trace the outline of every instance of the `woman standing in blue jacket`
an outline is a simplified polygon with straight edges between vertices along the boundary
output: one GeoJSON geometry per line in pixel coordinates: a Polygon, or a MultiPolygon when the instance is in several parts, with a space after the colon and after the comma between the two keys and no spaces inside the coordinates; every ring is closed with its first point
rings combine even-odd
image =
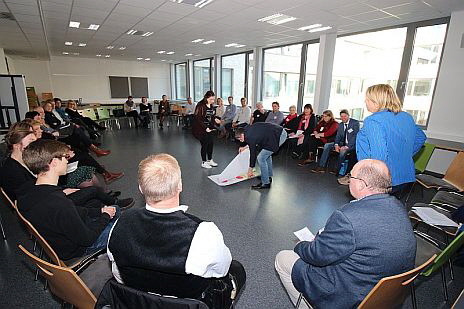
{"type": "Polygon", "coordinates": [[[369,159],[375,159],[384,161],[390,170],[392,177],[392,193],[396,195],[400,193],[406,186],[415,181],[415,171],[413,159],[414,154],[420,150],[426,139],[424,132],[416,125],[411,115],[402,111],[402,105],[396,93],[390,85],[384,84],[372,85],[367,89],[365,103],[369,112],[374,113],[364,120],[364,126],[357,135],[356,148],[358,160],[369,159]]]}

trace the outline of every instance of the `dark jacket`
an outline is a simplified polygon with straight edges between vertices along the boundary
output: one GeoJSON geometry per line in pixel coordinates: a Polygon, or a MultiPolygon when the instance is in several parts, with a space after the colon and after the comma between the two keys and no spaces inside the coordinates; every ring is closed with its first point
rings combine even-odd
{"type": "Polygon", "coordinates": [[[2,167],[0,169],[0,185],[11,200],[16,200],[18,195],[23,194],[27,192],[23,186],[27,183],[30,187],[35,183],[36,177],[16,160],[9,157],[4,160],[2,167]]]}
{"type": "Polygon", "coordinates": [[[83,119],[84,117],[76,111],[69,108],[66,108],[65,111],[69,116],[71,119],[72,120],[79,119],[83,119]]]}
{"type": "Polygon", "coordinates": [[[334,120],[327,122],[323,120],[321,120],[316,126],[314,130],[315,131],[319,133],[324,133],[324,137],[319,138],[324,144],[326,143],[333,142],[337,133],[338,128],[338,124],[339,123],[334,120]]]}
{"type": "Polygon", "coordinates": [[[192,129],[192,134],[193,132],[194,137],[200,140],[204,137],[207,132],[206,133],[206,128],[210,128],[212,130],[216,129],[215,128],[215,124],[214,117],[212,117],[207,122],[206,119],[206,112],[207,108],[206,104],[202,99],[197,105],[195,109],[194,118],[192,129]]]}
{"type": "Polygon", "coordinates": [[[250,154],[250,167],[255,167],[257,156],[260,149],[265,149],[273,152],[277,152],[279,148],[279,143],[283,128],[273,123],[259,122],[248,126],[244,128],[245,143],[249,146],[250,154]]]}
{"type": "MultiPolygon", "coordinates": [[[[303,113],[291,121],[287,126],[290,130],[290,132],[296,133],[298,129],[299,125],[302,121],[304,117],[304,113],[303,113]]],[[[309,124],[306,130],[302,133],[306,136],[310,136],[313,132],[315,127],[316,127],[316,118],[314,114],[311,114],[311,116],[309,120],[309,124]]],[[[304,128],[304,125],[302,125],[302,128],[304,128]]]]}
{"type": "Polygon", "coordinates": [[[355,149],[356,145],[356,140],[357,132],[358,134],[360,128],[359,121],[355,119],[350,118],[348,123],[346,136],[349,144],[345,144],[345,139],[344,141],[345,133],[345,126],[343,122],[339,123],[336,137],[335,138],[335,144],[339,145],[340,146],[348,146],[350,150],[351,149],[355,149]]]}
{"type": "Polygon", "coordinates": [[[387,194],[375,194],[347,204],[334,212],[327,222],[323,231],[311,242],[303,241],[297,244],[294,250],[300,257],[292,267],[292,281],[296,289],[301,292],[315,308],[325,308],[336,309],[355,308],[365,297],[381,278],[399,274],[414,268],[416,249],[416,242],[406,208],[401,202],[394,197],[387,194]]]}
{"type": "Polygon", "coordinates": [[[46,124],[48,124],[51,128],[56,129],[60,127],[62,123],[61,122],[52,112],[45,111],[45,120],[46,124]]]}

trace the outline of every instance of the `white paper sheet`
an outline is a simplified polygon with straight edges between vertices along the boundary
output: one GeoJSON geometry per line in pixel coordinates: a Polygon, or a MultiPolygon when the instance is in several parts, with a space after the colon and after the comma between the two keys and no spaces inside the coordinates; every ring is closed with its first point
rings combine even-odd
{"type": "Polygon", "coordinates": [[[293,134],[291,134],[287,137],[290,138],[298,138],[302,135],[304,131],[302,130],[297,130],[297,132],[293,134]]]}
{"type": "Polygon", "coordinates": [[[295,232],[294,233],[297,238],[301,241],[313,241],[315,237],[315,235],[306,227],[304,227],[304,228],[295,232]]]}
{"type": "Polygon", "coordinates": [[[78,166],[78,161],[70,163],[67,164],[67,174],[74,172],[76,170],[78,166]]]}
{"type": "MultiPolygon", "coordinates": [[[[246,150],[238,154],[229,164],[224,170],[221,174],[213,175],[207,177],[220,186],[225,186],[233,184],[249,179],[247,175],[248,171],[249,164],[250,152],[248,148],[246,150]]],[[[259,173],[255,172],[253,177],[259,176],[259,173]]]]}
{"type": "Polygon", "coordinates": [[[439,212],[432,208],[426,207],[413,207],[412,210],[426,223],[433,225],[456,227],[460,226],[458,224],[439,212]]]}

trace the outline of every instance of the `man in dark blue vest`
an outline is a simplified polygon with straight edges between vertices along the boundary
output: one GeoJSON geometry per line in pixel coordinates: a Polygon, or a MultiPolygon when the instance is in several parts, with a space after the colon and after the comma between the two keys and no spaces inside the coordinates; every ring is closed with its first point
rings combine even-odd
{"type": "Polygon", "coordinates": [[[138,177],[139,187],[146,200],[146,207],[126,211],[120,218],[112,230],[108,244],[108,255],[111,262],[113,275],[118,282],[139,290],[183,298],[195,298],[203,301],[213,308],[228,308],[245,281],[245,271],[240,263],[232,260],[231,254],[224,242],[222,233],[213,222],[207,222],[187,213],[187,206],[179,205],[179,197],[182,190],[181,171],[176,159],[168,154],[158,154],[147,157],[140,163],[138,177]],[[224,300],[223,305],[217,305],[217,298],[224,300]],[[222,290],[219,296],[217,290],[222,290]]]}

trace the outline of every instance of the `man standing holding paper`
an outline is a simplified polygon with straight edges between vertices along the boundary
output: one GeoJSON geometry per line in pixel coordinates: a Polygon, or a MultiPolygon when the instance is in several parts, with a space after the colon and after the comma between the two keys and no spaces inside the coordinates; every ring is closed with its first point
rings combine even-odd
{"type": "MultiPolygon", "coordinates": [[[[278,253],[275,262],[275,267],[284,286],[294,304],[295,304],[301,292],[309,303],[317,308],[354,308],[360,303],[381,278],[398,274],[414,268],[416,249],[416,242],[405,206],[394,197],[387,194],[391,187],[391,176],[387,166],[382,161],[367,159],[357,163],[351,171],[350,191],[355,200],[343,206],[332,214],[322,231],[316,235],[313,241],[302,241],[297,244],[293,251],[285,250],[278,253]]],[[[299,308],[306,308],[304,301],[299,308]]]]}
{"type": "Polygon", "coordinates": [[[279,147],[284,143],[287,137],[287,133],[282,127],[272,123],[264,122],[258,122],[244,128],[237,128],[235,132],[235,136],[242,144],[239,150],[241,152],[247,148],[250,150],[250,157],[248,173],[248,177],[253,177],[253,169],[255,166],[257,160],[261,170],[261,183],[252,186],[253,189],[269,189],[273,174],[272,167],[272,154],[278,151],[279,147]]]}

